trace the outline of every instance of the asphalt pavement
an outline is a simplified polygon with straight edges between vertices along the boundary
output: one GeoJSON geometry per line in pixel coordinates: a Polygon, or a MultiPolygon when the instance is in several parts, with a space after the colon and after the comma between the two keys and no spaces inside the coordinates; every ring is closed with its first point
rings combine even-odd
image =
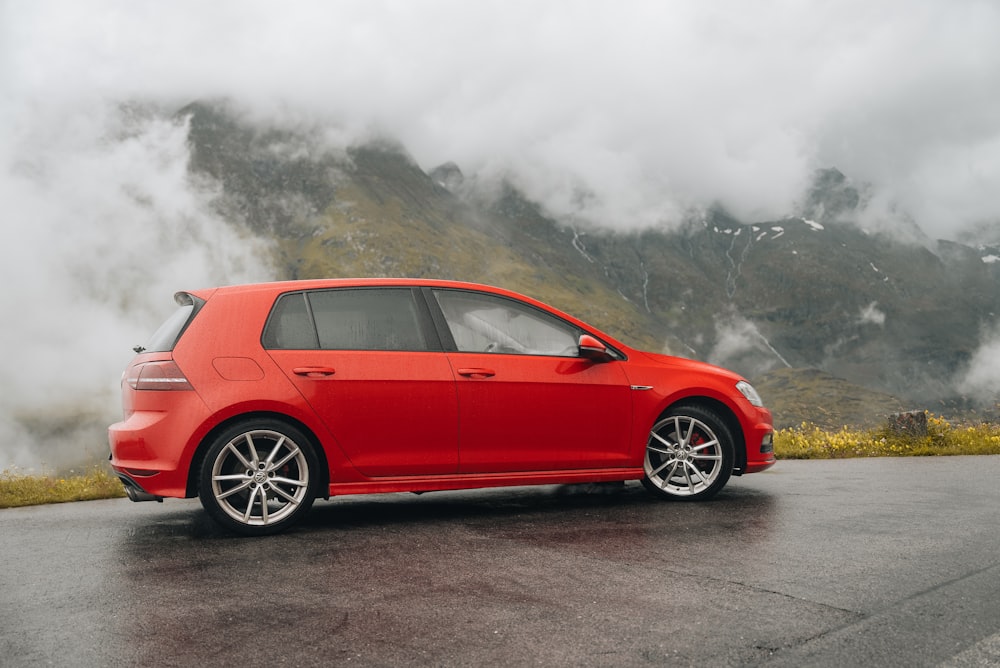
{"type": "Polygon", "coordinates": [[[207,519],[196,499],[134,504],[125,499],[0,510],[0,666],[153,666],[236,665],[481,666],[1000,666],[1000,456],[781,462],[770,471],[733,479],[715,501],[695,504],[657,501],[638,486],[554,486],[462,492],[345,497],[318,502],[303,525],[284,535],[253,539],[227,535],[207,519]]]}

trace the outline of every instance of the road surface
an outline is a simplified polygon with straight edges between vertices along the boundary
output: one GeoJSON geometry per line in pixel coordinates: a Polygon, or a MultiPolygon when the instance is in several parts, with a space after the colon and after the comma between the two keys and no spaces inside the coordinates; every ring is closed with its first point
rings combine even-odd
{"type": "Polygon", "coordinates": [[[208,521],[196,499],[137,504],[121,499],[0,511],[0,666],[374,665],[703,666],[1000,666],[1000,456],[781,462],[768,472],[733,479],[715,501],[697,504],[656,501],[639,486],[549,487],[340,498],[317,504],[303,525],[284,535],[254,539],[226,535],[208,521]]]}

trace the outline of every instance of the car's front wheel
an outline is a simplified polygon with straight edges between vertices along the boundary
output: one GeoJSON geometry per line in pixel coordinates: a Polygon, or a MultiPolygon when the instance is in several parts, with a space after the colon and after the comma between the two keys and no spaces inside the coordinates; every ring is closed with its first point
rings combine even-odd
{"type": "Polygon", "coordinates": [[[252,420],[237,425],[220,434],[207,451],[201,470],[199,497],[205,509],[212,518],[228,529],[247,535],[264,535],[283,531],[299,520],[310,508],[314,500],[319,477],[317,459],[309,439],[297,429],[276,420],[252,420]]]}
{"type": "Polygon", "coordinates": [[[698,406],[679,406],[671,409],[652,427],[647,443],[644,461],[644,486],[654,494],[680,500],[703,500],[714,496],[728,481],[732,472],[734,457],[734,439],[726,424],[714,411],[698,406]]]}

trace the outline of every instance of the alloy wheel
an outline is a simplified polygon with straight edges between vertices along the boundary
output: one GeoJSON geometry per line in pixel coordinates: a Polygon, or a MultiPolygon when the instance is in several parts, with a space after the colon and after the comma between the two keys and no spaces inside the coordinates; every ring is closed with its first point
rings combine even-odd
{"type": "Polygon", "coordinates": [[[713,494],[721,485],[715,486],[721,479],[723,484],[728,478],[726,467],[726,451],[728,434],[720,435],[718,427],[713,428],[707,421],[691,415],[676,414],[659,421],[651,430],[647,444],[644,463],[647,485],[667,495],[676,497],[701,498],[713,494]]]}
{"type": "Polygon", "coordinates": [[[241,433],[227,442],[215,452],[210,473],[210,493],[218,508],[239,525],[251,527],[263,527],[279,523],[296,513],[310,496],[310,473],[309,462],[303,449],[288,435],[270,429],[256,429],[241,433]]]}

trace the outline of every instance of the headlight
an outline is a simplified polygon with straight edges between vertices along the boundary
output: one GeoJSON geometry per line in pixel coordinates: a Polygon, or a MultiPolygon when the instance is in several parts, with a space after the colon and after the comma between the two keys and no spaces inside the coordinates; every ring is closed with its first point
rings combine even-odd
{"type": "Polygon", "coordinates": [[[745,381],[741,381],[736,384],[736,389],[748,400],[751,405],[758,407],[763,407],[763,402],[759,394],[749,382],[745,381]]]}

